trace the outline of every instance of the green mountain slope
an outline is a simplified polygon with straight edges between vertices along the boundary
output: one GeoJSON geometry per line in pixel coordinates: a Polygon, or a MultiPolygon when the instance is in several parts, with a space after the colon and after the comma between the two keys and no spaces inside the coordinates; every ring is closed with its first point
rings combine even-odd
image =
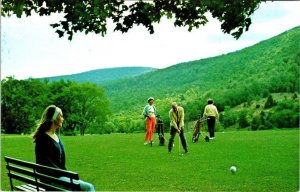
{"type": "Polygon", "coordinates": [[[102,82],[108,81],[125,78],[128,77],[132,77],[156,70],[156,69],[148,67],[122,67],[118,68],[113,68],[101,69],[93,70],[76,74],[60,76],[41,78],[41,80],[46,79],[47,79],[51,82],[54,81],[58,81],[62,79],[67,80],[78,82],[80,83],[83,82],[104,83],[102,82]]]}
{"type": "MultiPolygon", "coordinates": [[[[201,109],[208,97],[213,97],[220,110],[224,110],[225,106],[235,106],[246,101],[253,100],[257,97],[266,97],[269,93],[284,92],[298,92],[299,84],[299,72],[300,50],[299,46],[300,38],[300,28],[299,26],[272,38],[264,41],[253,46],[231,53],[225,55],[178,64],[167,68],[153,71],[140,76],[124,79],[121,81],[103,82],[108,98],[111,102],[112,109],[116,112],[120,112],[124,110],[130,110],[139,112],[145,104],[148,97],[152,96],[159,99],[160,104],[174,100],[181,103],[194,112],[201,109]]],[[[161,112],[165,113],[167,109],[167,108],[161,112]]]]}

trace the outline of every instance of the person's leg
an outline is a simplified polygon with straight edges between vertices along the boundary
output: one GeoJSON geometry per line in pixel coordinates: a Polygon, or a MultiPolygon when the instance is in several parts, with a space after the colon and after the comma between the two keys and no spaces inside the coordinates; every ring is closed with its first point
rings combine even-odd
{"type": "MultiPolygon", "coordinates": [[[[74,183],[78,183],[80,186],[80,190],[83,191],[89,191],[93,192],[95,191],[94,186],[90,183],[80,180],[74,180],[74,183]]],[[[70,178],[66,177],[60,177],[59,179],[63,181],[67,181],[70,182],[70,178]]]]}
{"type": "Polygon", "coordinates": [[[214,137],[213,136],[212,129],[212,117],[208,117],[207,120],[208,127],[210,138],[214,137]]]}
{"type": "Polygon", "coordinates": [[[149,132],[151,132],[150,125],[151,121],[150,118],[147,118],[146,123],[146,130],[145,143],[143,144],[148,144],[146,143],[150,141],[150,137],[151,133],[149,132]]]}
{"type": "Polygon", "coordinates": [[[151,136],[150,140],[152,141],[153,140],[153,136],[155,129],[156,120],[155,117],[152,117],[151,120],[151,136]]]}
{"type": "Polygon", "coordinates": [[[176,133],[176,129],[172,127],[169,129],[171,129],[170,132],[170,137],[168,147],[168,151],[171,152],[173,146],[174,140],[176,133]]]}
{"type": "Polygon", "coordinates": [[[212,120],[211,125],[212,129],[211,127],[212,134],[212,138],[214,138],[215,134],[215,117],[212,117],[212,118],[211,122],[212,120]]]}
{"type": "Polygon", "coordinates": [[[94,192],[95,191],[94,186],[90,183],[80,180],[79,180],[74,181],[77,182],[81,185],[80,186],[81,191],[89,191],[94,192]]]}
{"type": "Polygon", "coordinates": [[[181,131],[179,135],[180,137],[181,143],[183,147],[183,148],[187,154],[188,150],[186,139],[184,133],[184,129],[181,129],[181,131]]]}

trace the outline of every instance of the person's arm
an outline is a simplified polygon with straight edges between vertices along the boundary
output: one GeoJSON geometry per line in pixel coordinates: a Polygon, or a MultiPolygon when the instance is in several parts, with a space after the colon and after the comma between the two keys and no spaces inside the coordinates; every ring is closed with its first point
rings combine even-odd
{"type": "Polygon", "coordinates": [[[147,104],[144,108],[143,113],[143,114],[145,118],[149,117],[149,108],[147,104]]]}
{"type": "Polygon", "coordinates": [[[204,119],[207,118],[207,107],[206,105],[203,113],[203,117],[204,119]]]}
{"type": "Polygon", "coordinates": [[[217,109],[215,105],[215,116],[217,120],[219,118],[219,114],[217,109]]]}
{"type": "Polygon", "coordinates": [[[172,110],[170,110],[169,113],[170,122],[173,127],[178,130],[178,127],[172,112],[172,110]]]}
{"type": "Polygon", "coordinates": [[[181,117],[179,123],[179,129],[182,129],[184,126],[184,110],[185,109],[181,108],[181,117]]]}

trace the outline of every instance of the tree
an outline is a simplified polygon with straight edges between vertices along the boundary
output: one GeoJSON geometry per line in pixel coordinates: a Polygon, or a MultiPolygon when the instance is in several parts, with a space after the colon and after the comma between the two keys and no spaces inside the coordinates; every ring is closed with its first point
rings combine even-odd
{"type": "Polygon", "coordinates": [[[231,126],[236,124],[237,120],[237,116],[236,116],[235,112],[231,111],[229,106],[226,106],[224,112],[225,113],[220,113],[220,118],[221,116],[220,122],[223,124],[224,128],[227,128],[231,126]]]}
{"type": "Polygon", "coordinates": [[[11,77],[9,77],[1,81],[2,94],[1,103],[1,121],[1,128],[4,133],[13,133],[17,134],[24,133],[31,133],[35,128],[38,121],[41,117],[42,112],[48,105],[53,104],[60,107],[64,114],[65,121],[63,125],[64,127],[64,134],[73,134],[75,129],[78,129],[83,136],[86,130],[86,129],[92,127],[95,129],[102,129],[107,120],[107,117],[110,113],[109,103],[104,94],[104,90],[94,84],[84,83],[86,84],[79,84],[70,81],[66,82],[64,81],[54,82],[51,84],[32,79],[26,80],[17,80],[11,77]]]}
{"type": "Polygon", "coordinates": [[[29,17],[34,11],[41,16],[50,15],[56,13],[62,13],[65,19],[51,25],[56,31],[60,37],[67,35],[70,41],[72,40],[73,34],[77,32],[84,32],[87,34],[92,32],[104,36],[107,31],[107,24],[108,20],[112,20],[115,25],[114,30],[124,33],[136,25],[144,25],[152,35],[154,31],[153,23],[160,23],[161,18],[165,16],[169,19],[174,18],[174,26],[185,27],[190,31],[194,28],[198,28],[202,25],[205,25],[208,21],[206,13],[210,12],[213,18],[218,19],[221,23],[221,28],[224,33],[230,34],[237,39],[241,36],[243,32],[248,30],[251,23],[251,16],[263,0],[241,1],[232,1],[228,0],[222,1],[200,0],[161,0],[145,1],[141,0],[137,1],[111,0],[74,0],[70,1],[50,0],[36,0],[32,1],[26,0],[7,0],[2,1],[1,12],[1,16],[9,16],[13,14],[20,18],[24,14],[29,17]]]}
{"type": "Polygon", "coordinates": [[[1,128],[3,132],[8,133],[13,133],[17,134],[24,133],[31,133],[36,126],[36,122],[41,116],[42,112],[46,106],[49,101],[49,88],[44,84],[37,80],[30,79],[25,81],[26,80],[17,80],[12,77],[9,77],[1,81],[2,92],[1,105],[1,128]]]}
{"type": "Polygon", "coordinates": [[[278,102],[278,104],[274,107],[271,109],[271,113],[269,119],[270,123],[274,125],[275,127],[280,128],[292,128],[299,127],[299,113],[300,103],[291,99],[285,99],[285,100],[278,102]]]}
{"type": "Polygon", "coordinates": [[[256,116],[252,118],[251,126],[251,130],[255,130],[254,131],[258,130],[259,127],[261,122],[260,123],[260,119],[259,116],[256,116]]]}
{"type": "Polygon", "coordinates": [[[247,120],[247,112],[246,110],[242,110],[241,112],[240,110],[238,121],[240,129],[241,128],[246,128],[249,124],[247,120]]]}
{"type": "Polygon", "coordinates": [[[267,99],[264,106],[265,109],[272,108],[275,104],[276,106],[276,101],[274,101],[274,100],[271,94],[270,94],[267,99]]]}
{"type": "Polygon", "coordinates": [[[106,121],[107,121],[107,117],[110,113],[109,104],[104,94],[104,90],[94,84],[86,83],[82,84],[78,84],[74,83],[68,87],[63,90],[61,94],[57,97],[55,102],[61,103],[62,107],[65,111],[66,117],[65,127],[66,131],[72,133],[76,129],[80,130],[80,134],[83,135],[85,134],[87,128],[92,127],[94,128],[98,127],[98,129],[103,128],[106,121]]]}

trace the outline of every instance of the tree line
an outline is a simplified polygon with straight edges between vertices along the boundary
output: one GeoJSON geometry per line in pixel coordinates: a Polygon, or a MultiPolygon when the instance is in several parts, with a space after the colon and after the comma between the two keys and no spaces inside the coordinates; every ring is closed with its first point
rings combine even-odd
{"type": "Polygon", "coordinates": [[[9,77],[1,81],[2,93],[1,110],[2,108],[1,119],[2,119],[1,132],[9,134],[28,134],[34,131],[44,109],[49,105],[54,104],[62,109],[65,120],[63,126],[62,133],[66,135],[74,134],[76,130],[83,135],[86,131],[91,132],[97,132],[104,127],[111,113],[109,106],[109,103],[102,88],[94,84],[87,83],[79,84],[74,82],[61,80],[61,81],[50,83],[46,81],[42,82],[34,79],[24,80],[17,80],[12,77],[9,77]]]}
{"type": "MultiPolygon", "coordinates": [[[[106,98],[104,89],[95,84],[87,83],[78,83],[63,80],[56,82],[39,81],[34,79],[22,80],[17,80],[11,77],[9,77],[1,81],[2,91],[2,99],[1,106],[2,110],[1,117],[2,121],[1,132],[9,134],[29,134],[34,131],[44,109],[50,104],[54,104],[62,108],[65,119],[61,133],[65,135],[85,134],[86,133],[95,134],[114,133],[112,132],[126,133],[143,132],[145,129],[145,120],[142,115],[143,105],[138,105],[128,106],[128,110],[120,113],[112,113],[108,99],[106,98]]],[[[265,97],[257,97],[252,100],[245,100],[241,107],[233,106],[231,102],[227,102],[221,99],[228,96],[222,92],[218,94],[214,94],[215,104],[218,108],[220,113],[219,123],[217,125],[217,132],[232,127],[239,129],[260,130],[279,128],[291,128],[298,127],[299,117],[299,102],[298,93],[290,94],[283,99],[276,101],[270,93],[265,97]]],[[[163,99],[158,99],[154,102],[157,107],[157,111],[164,123],[165,131],[169,130],[169,120],[168,113],[171,107],[171,103],[176,100],[185,110],[185,119],[187,128],[191,130],[195,121],[202,116],[207,98],[211,96],[210,92],[201,95],[195,88],[189,90],[184,94],[180,94],[163,99]]],[[[237,97],[243,97],[238,91],[233,94],[237,97]]],[[[120,105],[124,104],[120,101],[120,105]]]]}

